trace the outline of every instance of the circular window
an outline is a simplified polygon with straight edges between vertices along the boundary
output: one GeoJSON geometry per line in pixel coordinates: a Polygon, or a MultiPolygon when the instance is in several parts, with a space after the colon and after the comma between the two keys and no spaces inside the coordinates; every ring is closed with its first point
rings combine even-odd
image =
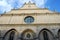
{"type": "Polygon", "coordinates": [[[32,37],[31,36],[29,33],[25,36],[28,38],[32,37]]]}
{"type": "Polygon", "coordinates": [[[24,21],[29,24],[33,22],[34,22],[34,17],[30,16],[26,16],[28,17],[25,17],[24,21]]]}

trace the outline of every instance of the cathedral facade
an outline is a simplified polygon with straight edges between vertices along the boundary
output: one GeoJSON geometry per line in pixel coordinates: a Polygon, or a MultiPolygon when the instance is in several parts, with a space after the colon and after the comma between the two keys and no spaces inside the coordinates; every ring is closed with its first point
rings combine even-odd
{"type": "Polygon", "coordinates": [[[25,3],[22,7],[18,9],[14,9],[7,13],[3,14],[0,15],[0,40],[60,40],[60,13],[54,12],[51,11],[46,8],[39,8],[34,4],[36,3],[32,3],[28,2],[30,3],[25,3]]]}

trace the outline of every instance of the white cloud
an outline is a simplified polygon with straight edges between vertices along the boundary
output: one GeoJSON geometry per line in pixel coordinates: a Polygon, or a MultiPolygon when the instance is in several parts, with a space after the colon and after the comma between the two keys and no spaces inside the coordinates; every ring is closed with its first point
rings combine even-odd
{"type": "Polygon", "coordinates": [[[0,3],[0,14],[6,12],[10,11],[12,7],[8,4],[7,4],[5,0],[1,0],[0,3]]]}
{"type": "Polygon", "coordinates": [[[23,5],[23,1],[21,0],[9,0],[11,1],[7,0],[6,0],[8,4],[12,6],[12,7],[16,9],[17,8],[21,7],[23,5]]]}
{"type": "Polygon", "coordinates": [[[47,0],[4,0],[0,0],[0,13],[7,12],[14,8],[17,9],[15,8],[20,8],[26,1],[28,3],[30,1],[33,3],[34,1],[38,7],[43,8],[45,7],[45,4],[47,0]]]}

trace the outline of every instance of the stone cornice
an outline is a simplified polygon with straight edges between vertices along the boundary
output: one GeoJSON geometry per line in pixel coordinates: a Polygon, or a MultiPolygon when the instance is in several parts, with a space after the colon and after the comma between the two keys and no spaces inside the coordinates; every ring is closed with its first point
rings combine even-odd
{"type": "Polygon", "coordinates": [[[0,17],[3,16],[19,16],[30,15],[60,15],[60,13],[28,13],[30,14],[25,13],[15,14],[11,13],[13,14],[1,14],[0,17]]]}
{"type": "Polygon", "coordinates": [[[26,25],[35,25],[33,26],[38,25],[60,25],[60,23],[43,23],[37,24],[39,23],[35,24],[0,24],[0,25],[4,26],[2,25],[23,25],[21,26],[26,25]]]}

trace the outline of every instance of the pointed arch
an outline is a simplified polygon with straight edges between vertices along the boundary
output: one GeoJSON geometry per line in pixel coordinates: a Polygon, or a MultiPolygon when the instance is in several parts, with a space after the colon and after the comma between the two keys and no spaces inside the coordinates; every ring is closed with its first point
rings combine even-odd
{"type": "Polygon", "coordinates": [[[20,40],[24,40],[31,39],[33,40],[35,36],[36,36],[34,31],[30,29],[27,29],[23,31],[21,35],[22,39],[20,40]]]}
{"type": "Polygon", "coordinates": [[[59,28],[58,33],[59,35],[60,30],[59,28]]]}
{"type": "Polygon", "coordinates": [[[15,33],[18,33],[16,29],[11,29],[9,30],[8,30],[5,34],[3,38],[3,40],[5,40],[6,36],[9,34],[8,38],[9,37],[10,37],[9,40],[10,40],[11,37],[11,39],[12,40],[14,39],[12,37],[14,37],[15,33]],[[12,35],[13,35],[14,36],[12,36],[12,35]]]}
{"type": "Polygon", "coordinates": [[[30,29],[27,29],[23,31],[22,34],[26,32],[31,32],[36,33],[34,31],[30,29]]]}
{"type": "Polygon", "coordinates": [[[58,36],[58,40],[60,40],[60,29],[59,29],[57,34],[58,36]]]}
{"type": "Polygon", "coordinates": [[[41,30],[38,35],[38,39],[41,40],[53,40],[53,36],[54,36],[52,32],[49,30],[45,28],[41,30]]]}

